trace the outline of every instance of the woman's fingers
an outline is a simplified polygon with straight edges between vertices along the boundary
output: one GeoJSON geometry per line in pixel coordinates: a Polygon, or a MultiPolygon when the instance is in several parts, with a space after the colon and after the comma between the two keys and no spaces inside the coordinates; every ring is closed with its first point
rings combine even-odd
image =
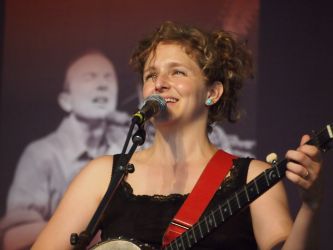
{"type": "Polygon", "coordinates": [[[286,177],[301,188],[302,192],[303,201],[310,205],[312,207],[316,207],[320,203],[320,199],[322,190],[320,180],[320,172],[322,164],[322,155],[319,149],[312,145],[304,144],[311,138],[307,135],[302,137],[300,145],[296,150],[290,150],[286,153],[286,157],[288,160],[286,173],[286,177]]]}

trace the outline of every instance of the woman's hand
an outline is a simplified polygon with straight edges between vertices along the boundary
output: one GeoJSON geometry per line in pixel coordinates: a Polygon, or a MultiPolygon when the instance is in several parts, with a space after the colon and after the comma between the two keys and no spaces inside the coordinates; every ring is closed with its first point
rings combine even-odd
{"type": "Polygon", "coordinates": [[[295,150],[290,150],[286,153],[286,157],[289,161],[287,165],[286,177],[291,181],[299,186],[301,190],[303,201],[306,204],[312,209],[315,209],[319,207],[322,196],[322,183],[321,179],[322,155],[320,151],[317,147],[310,145],[304,144],[310,139],[309,135],[304,135],[301,140],[300,146],[295,150]]]}

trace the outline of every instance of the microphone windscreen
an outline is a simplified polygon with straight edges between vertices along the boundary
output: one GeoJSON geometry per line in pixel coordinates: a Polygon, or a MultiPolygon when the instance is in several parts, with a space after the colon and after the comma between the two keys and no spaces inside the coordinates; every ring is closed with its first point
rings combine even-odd
{"type": "Polygon", "coordinates": [[[159,110],[162,111],[166,110],[167,106],[165,99],[159,95],[152,95],[148,97],[147,97],[144,102],[142,106],[143,107],[147,102],[151,101],[155,101],[157,102],[159,106],[159,110]]]}

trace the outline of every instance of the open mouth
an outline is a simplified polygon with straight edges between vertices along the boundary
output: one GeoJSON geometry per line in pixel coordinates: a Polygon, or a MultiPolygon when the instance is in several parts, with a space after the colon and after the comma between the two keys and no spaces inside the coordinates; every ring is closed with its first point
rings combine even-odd
{"type": "Polygon", "coordinates": [[[166,97],[163,99],[167,102],[165,103],[175,103],[179,100],[177,98],[171,97],[166,97]]]}
{"type": "Polygon", "coordinates": [[[109,98],[100,96],[98,97],[93,98],[93,103],[100,104],[104,104],[108,103],[109,98]]]}

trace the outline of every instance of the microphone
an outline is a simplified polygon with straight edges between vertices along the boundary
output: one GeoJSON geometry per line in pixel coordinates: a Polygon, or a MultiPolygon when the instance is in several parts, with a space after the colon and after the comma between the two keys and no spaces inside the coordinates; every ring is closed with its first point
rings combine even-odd
{"type": "Polygon", "coordinates": [[[158,114],[162,111],[165,111],[167,107],[166,102],[161,96],[157,95],[151,95],[146,99],[141,107],[138,112],[135,113],[132,118],[132,122],[133,122],[138,125],[141,125],[152,117],[158,114]]]}

